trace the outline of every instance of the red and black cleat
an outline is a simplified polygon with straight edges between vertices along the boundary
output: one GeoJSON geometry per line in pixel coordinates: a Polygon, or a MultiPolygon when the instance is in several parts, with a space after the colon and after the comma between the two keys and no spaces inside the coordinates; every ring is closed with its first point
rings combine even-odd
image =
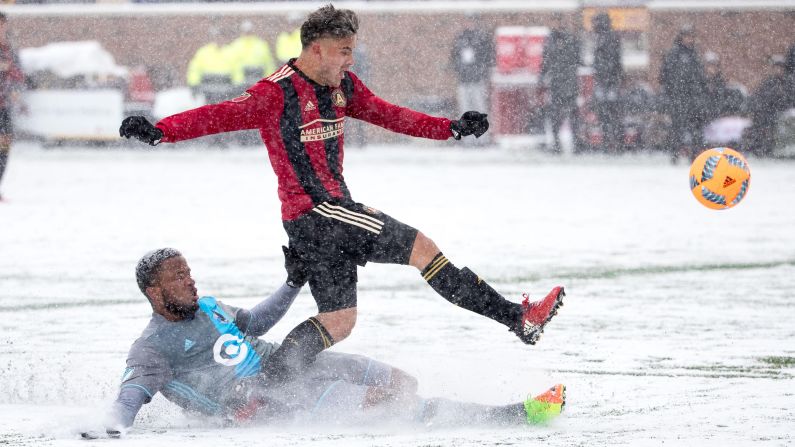
{"type": "Polygon", "coordinates": [[[526,344],[534,345],[538,340],[543,332],[545,326],[557,313],[559,307],[563,305],[562,299],[565,295],[563,287],[559,286],[552,289],[546,297],[541,300],[531,303],[527,294],[523,294],[524,300],[521,305],[522,309],[522,315],[521,319],[514,328],[510,329],[513,332],[526,344]]]}

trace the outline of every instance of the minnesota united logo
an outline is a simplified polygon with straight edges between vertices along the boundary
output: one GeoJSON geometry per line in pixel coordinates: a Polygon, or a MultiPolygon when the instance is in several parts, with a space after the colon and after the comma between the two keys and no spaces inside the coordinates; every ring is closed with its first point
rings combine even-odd
{"type": "Polygon", "coordinates": [[[346,101],[345,95],[343,93],[340,89],[335,89],[332,93],[332,100],[335,106],[340,107],[345,107],[347,102],[346,101]]]}

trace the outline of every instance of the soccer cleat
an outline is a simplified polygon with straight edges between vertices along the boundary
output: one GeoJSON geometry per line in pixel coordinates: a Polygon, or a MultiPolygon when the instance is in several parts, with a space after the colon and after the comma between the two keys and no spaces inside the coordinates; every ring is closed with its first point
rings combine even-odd
{"type": "Polygon", "coordinates": [[[566,396],[565,395],[565,386],[561,384],[557,384],[545,392],[535,397],[527,399],[524,403],[527,423],[532,425],[539,424],[543,424],[558,416],[562,411],[565,405],[566,396]]]}
{"type": "Polygon", "coordinates": [[[525,344],[535,344],[540,337],[546,324],[556,315],[559,307],[563,305],[562,299],[565,295],[563,287],[557,286],[551,290],[544,299],[531,303],[527,294],[523,294],[524,300],[521,305],[522,309],[522,317],[515,327],[511,329],[525,344]]]}

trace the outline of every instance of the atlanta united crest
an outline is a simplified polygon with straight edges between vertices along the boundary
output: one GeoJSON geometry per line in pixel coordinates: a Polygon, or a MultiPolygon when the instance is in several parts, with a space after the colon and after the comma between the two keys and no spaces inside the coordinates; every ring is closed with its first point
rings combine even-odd
{"type": "Polygon", "coordinates": [[[344,95],[340,89],[335,89],[332,93],[332,99],[335,106],[340,107],[345,107],[346,105],[346,99],[344,95]]]}

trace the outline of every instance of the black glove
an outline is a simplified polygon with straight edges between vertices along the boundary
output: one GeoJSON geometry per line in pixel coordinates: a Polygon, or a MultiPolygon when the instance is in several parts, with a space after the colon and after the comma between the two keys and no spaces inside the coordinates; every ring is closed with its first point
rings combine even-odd
{"type": "Polygon", "coordinates": [[[150,123],[144,116],[130,116],[123,120],[119,130],[120,136],[127,138],[134,137],[141,141],[154,146],[159,143],[163,136],[163,132],[150,123]]]}
{"type": "Polygon", "coordinates": [[[107,428],[104,435],[98,432],[92,431],[82,432],[81,435],[82,438],[88,440],[93,440],[103,438],[108,438],[117,439],[121,437],[121,432],[118,430],[110,428],[107,428]]]}
{"type": "Polygon", "coordinates": [[[480,113],[476,111],[466,111],[459,120],[453,121],[451,122],[450,126],[453,136],[456,140],[460,140],[464,136],[472,135],[474,134],[477,139],[485,133],[489,127],[489,123],[487,119],[487,114],[480,113]]]}
{"type": "Polygon", "coordinates": [[[291,247],[282,246],[285,258],[285,268],[287,272],[287,284],[291,287],[297,288],[303,286],[306,282],[308,278],[308,273],[303,258],[291,247]]]}

